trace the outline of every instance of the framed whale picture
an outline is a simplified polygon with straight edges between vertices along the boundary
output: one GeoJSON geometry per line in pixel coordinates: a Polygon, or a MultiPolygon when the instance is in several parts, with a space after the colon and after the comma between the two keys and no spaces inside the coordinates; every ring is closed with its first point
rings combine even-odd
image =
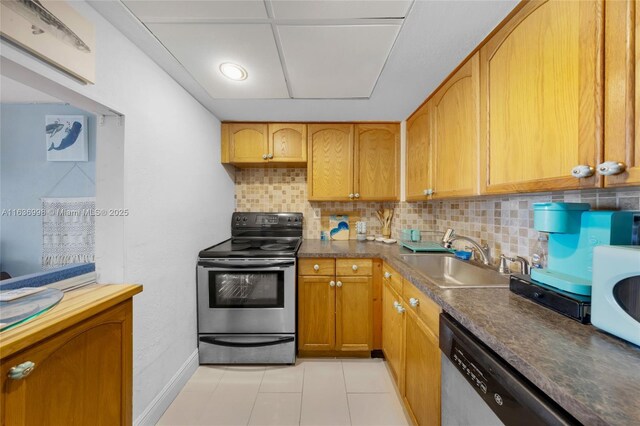
{"type": "Polygon", "coordinates": [[[80,162],[88,161],[88,146],[87,117],[82,115],[47,115],[45,118],[45,133],[47,161],[69,161],[80,162]]]}

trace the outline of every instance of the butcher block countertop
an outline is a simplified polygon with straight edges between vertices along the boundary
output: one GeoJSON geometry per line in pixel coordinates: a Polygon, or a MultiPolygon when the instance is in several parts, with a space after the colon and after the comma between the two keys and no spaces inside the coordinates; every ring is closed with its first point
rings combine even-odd
{"type": "Polygon", "coordinates": [[[402,261],[399,255],[411,252],[395,244],[391,245],[375,242],[304,240],[297,257],[324,257],[381,258],[400,273],[506,361],[514,368],[577,419],[587,425],[640,425],[640,348],[601,331],[590,325],[583,325],[523,298],[504,288],[476,288],[442,289],[430,282],[426,276],[402,261]]]}
{"type": "Polygon", "coordinates": [[[0,358],[5,358],[57,333],[64,330],[70,326],[93,316],[132,297],[142,291],[142,285],[134,284],[91,284],[80,288],[66,292],[62,300],[55,306],[48,311],[14,328],[0,332],[0,358]]]}

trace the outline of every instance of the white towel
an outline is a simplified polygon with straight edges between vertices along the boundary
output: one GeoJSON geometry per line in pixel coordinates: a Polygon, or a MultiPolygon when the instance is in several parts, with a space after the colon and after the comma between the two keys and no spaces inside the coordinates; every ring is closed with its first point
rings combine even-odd
{"type": "Polygon", "coordinates": [[[81,263],[93,263],[95,259],[95,197],[85,197],[81,198],[42,198],[43,214],[43,232],[42,263],[43,269],[49,269],[70,264],[81,263]]]}

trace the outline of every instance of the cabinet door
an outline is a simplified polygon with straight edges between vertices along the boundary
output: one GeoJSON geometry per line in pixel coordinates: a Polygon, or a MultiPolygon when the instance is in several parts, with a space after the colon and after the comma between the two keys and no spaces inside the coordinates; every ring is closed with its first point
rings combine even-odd
{"type": "Polygon", "coordinates": [[[622,173],[605,177],[605,186],[611,187],[640,184],[640,33],[636,30],[640,22],[640,9],[634,0],[610,1],[606,3],[605,46],[605,66],[606,70],[605,91],[605,140],[604,161],[623,162],[627,169],[622,173]]]}
{"type": "Polygon", "coordinates": [[[305,351],[329,351],[334,349],[335,345],[335,278],[331,276],[300,276],[298,280],[298,329],[299,349],[305,351]]]}
{"type": "Polygon", "coordinates": [[[268,125],[269,135],[269,153],[268,155],[270,163],[290,163],[291,166],[296,166],[305,165],[307,160],[307,128],[305,124],[297,123],[271,123],[268,125]]]}
{"type": "Polygon", "coordinates": [[[372,332],[373,322],[372,289],[373,283],[371,277],[337,276],[336,303],[336,350],[345,351],[372,351],[372,332]]]}
{"type": "Polygon", "coordinates": [[[229,151],[229,162],[233,164],[252,163],[259,163],[268,161],[268,143],[267,124],[263,123],[225,123],[227,132],[229,151]]]}
{"type": "Polygon", "coordinates": [[[402,371],[403,330],[404,314],[399,312],[394,305],[395,302],[401,302],[401,298],[395,293],[387,283],[383,283],[382,308],[383,329],[382,330],[382,347],[386,358],[399,386],[399,390],[404,388],[401,386],[402,380],[402,371]]]}
{"type": "Polygon", "coordinates": [[[397,200],[399,193],[399,124],[373,124],[356,124],[355,159],[356,163],[355,188],[355,198],[363,201],[378,200],[397,200]]]}
{"type": "Polygon", "coordinates": [[[0,372],[2,387],[0,410],[3,425],[70,425],[74,424],[109,425],[127,425],[132,423],[131,402],[132,362],[132,330],[131,301],[129,300],[77,325],[2,361],[0,372]],[[12,379],[7,376],[11,368],[28,361],[36,364],[31,374],[21,379],[12,379]]]}
{"type": "Polygon", "coordinates": [[[308,199],[317,201],[324,200],[347,201],[353,198],[353,139],[354,126],[350,124],[308,124],[308,151],[309,158],[307,167],[308,171],[308,199]]]}
{"type": "Polygon", "coordinates": [[[441,367],[440,360],[440,352],[438,340],[430,331],[412,312],[407,312],[405,323],[405,355],[404,396],[405,404],[414,418],[416,425],[440,425],[440,386],[441,382],[440,371],[441,367]]]}
{"type": "Polygon", "coordinates": [[[406,147],[406,200],[423,200],[428,199],[424,192],[431,187],[430,168],[430,133],[431,127],[429,109],[429,105],[427,102],[407,120],[407,125],[406,132],[407,136],[406,147]]]}
{"type": "Polygon", "coordinates": [[[479,162],[479,54],[476,53],[435,93],[431,101],[432,109],[432,146],[433,158],[432,165],[434,198],[441,198],[474,195],[478,194],[479,188],[478,166],[479,162]]]}
{"type": "Polygon", "coordinates": [[[602,60],[603,2],[599,0],[577,1],[552,0],[527,2],[480,50],[482,171],[487,174],[481,181],[481,191],[488,193],[524,192],[576,188],[591,188],[600,186],[599,175],[579,179],[572,176],[572,170],[579,165],[595,166],[598,162],[602,145],[602,60]]]}

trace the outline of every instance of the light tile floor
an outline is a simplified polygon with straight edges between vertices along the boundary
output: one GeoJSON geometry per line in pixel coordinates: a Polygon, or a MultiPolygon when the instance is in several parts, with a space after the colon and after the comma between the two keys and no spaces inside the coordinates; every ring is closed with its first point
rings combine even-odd
{"type": "Polygon", "coordinates": [[[160,420],[158,425],[283,425],[328,425],[332,426],[347,425],[405,426],[409,424],[385,362],[379,359],[300,359],[295,366],[271,367],[200,366],[160,420]]]}

